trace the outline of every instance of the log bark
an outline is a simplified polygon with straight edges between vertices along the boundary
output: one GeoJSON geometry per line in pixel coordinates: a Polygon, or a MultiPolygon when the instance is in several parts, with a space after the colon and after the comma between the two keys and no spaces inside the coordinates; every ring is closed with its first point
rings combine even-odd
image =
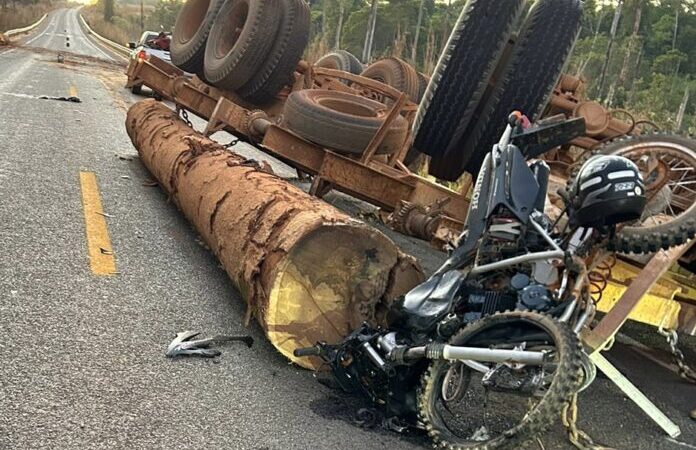
{"type": "Polygon", "coordinates": [[[221,263],[247,304],[249,317],[253,314],[271,342],[282,354],[303,367],[317,369],[321,362],[315,358],[296,358],[291,354],[295,348],[313,345],[318,341],[337,342],[365,320],[379,322],[379,314],[389,302],[423,280],[422,273],[414,259],[400,252],[393,242],[380,232],[352,218],[267,171],[267,166],[233,153],[190,128],[169,108],[153,100],[146,100],[133,105],[128,112],[126,122],[127,131],[143,162],[177,206],[195,227],[221,263]]]}

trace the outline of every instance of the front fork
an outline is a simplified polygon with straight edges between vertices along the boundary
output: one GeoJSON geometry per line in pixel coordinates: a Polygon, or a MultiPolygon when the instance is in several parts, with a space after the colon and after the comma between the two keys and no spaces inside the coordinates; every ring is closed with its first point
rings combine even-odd
{"type": "MultiPolygon", "coordinates": [[[[513,349],[497,349],[463,346],[458,346],[441,343],[432,343],[420,346],[400,345],[396,343],[396,333],[391,332],[376,337],[376,346],[369,340],[362,341],[358,346],[376,367],[388,374],[393,374],[394,366],[409,364],[422,359],[458,361],[465,363],[484,363],[519,364],[533,366],[540,366],[547,362],[550,352],[542,351],[533,351],[513,349]]],[[[323,343],[319,343],[312,347],[297,349],[293,352],[296,357],[311,356],[319,356],[331,363],[336,356],[336,347],[323,343]]]]}

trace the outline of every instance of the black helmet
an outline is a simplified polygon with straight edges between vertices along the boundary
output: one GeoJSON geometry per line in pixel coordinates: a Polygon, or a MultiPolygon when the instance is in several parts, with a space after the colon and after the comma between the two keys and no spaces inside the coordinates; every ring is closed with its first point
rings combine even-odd
{"type": "Polygon", "coordinates": [[[616,224],[639,219],[642,215],[646,202],[645,189],[642,177],[636,165],[628,159],[620,156],[610,155],[595,155],[583,164],[574,182],[573,196],[574,212],[572,221],[583,227],[593,227],[616,224]]]}

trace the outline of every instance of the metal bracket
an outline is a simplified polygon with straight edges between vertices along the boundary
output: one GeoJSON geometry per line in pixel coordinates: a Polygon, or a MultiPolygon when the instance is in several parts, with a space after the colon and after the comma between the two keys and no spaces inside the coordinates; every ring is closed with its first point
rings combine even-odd
{"type": "Polygon", "coordinates": [[[596,352],[590,355],[590,358],[599,369],[628,397],[660,427],[672,438],[678,437],[681,433],[680,427],[670,419],[648,398],[599,352],[596,352]]]}
{"type": "Polygon", "coordinates": [[[688,249],[693,241],[670,249],[666,251],[662,250],[656,253],[648,263],[635,278],[616,304],[592,330],[583,336],[584,343],[591,348],[593,354],[602,350],[608,342],[610,342],[618,331],[623,325],[644,294],[649,291],[658,280],[688,249]]]}

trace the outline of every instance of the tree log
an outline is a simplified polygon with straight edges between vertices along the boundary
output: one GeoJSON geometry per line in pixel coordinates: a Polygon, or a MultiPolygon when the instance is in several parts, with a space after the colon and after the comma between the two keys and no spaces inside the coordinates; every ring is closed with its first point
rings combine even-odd
{"type": "Polygon", "coordinates": [[[268,166],[235,154],[190,128],[171,110],[159,102],[146,100],[133,105],[128,112],[126,122],[127,131],[144,164],[200,234],[221,263],[247,304],[247,320],[254,315],[270,341],[282,354],[303,367],[317,369],[321,364],[317,358],[296,358],[291,354],[295,348],[314,345],[318,341],[336,343],[365,320],[377,322],[388,303],[423,280],[422,272],[413,258],[401,253],[393,242],[379,231],[352,218],[269,172],[268,166]]]}

